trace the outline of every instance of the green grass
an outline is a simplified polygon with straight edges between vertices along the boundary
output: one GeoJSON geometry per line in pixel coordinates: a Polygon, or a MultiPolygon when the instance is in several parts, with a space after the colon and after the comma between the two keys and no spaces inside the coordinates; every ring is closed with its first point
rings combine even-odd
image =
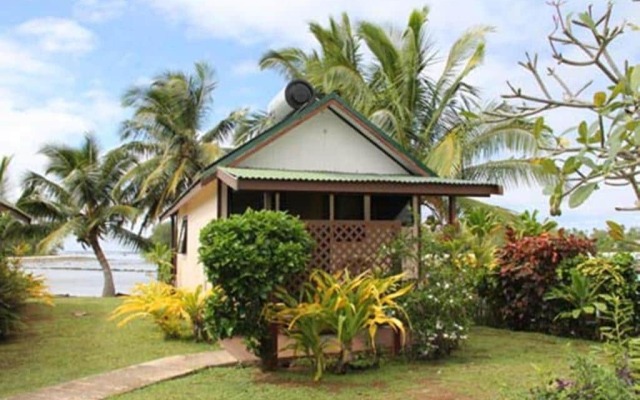
{"type": "Polygon", "coordinates": [[[188,377],[158,384],[117,397],[118,400],[175,399],[248,399],[252,400],[273,399],[303,399],[307,400],[324,399],[336,400],[358,398],[391,400],[426,399],[496,399],[508,393],[513,393],[540,382],[540,370],[561,373],[567,371],[568,359],[572,353],[587,351],[592,344],[587,342],[573,341],[540,334],[512,332],[485,328],[475,328],[471,333],[469,342],[451,358],[442,361],[418,363],[388,362],[379,369],[338,376],[329,374],[319,383],[312,382],[310,370],[282,370],[276,373],[262,373],[255,368],[223,368],[206,370],[188,377]]]}
{"type": "Polygon", "coordinates": [[[11,339],[0,343],[0,397],[22,392],[146,361],[171,355],[210,350],[212,346],[181,341],[164,341],[163,334],[148,320],[136,321],[122,328],[117,328],[113,322],[107,320],[108,314],[120,303],[121,299],[81,298],[61,298],[55,300],[55,308],[42,305],[31,305],[28,311],[27,328],[11,339]]]}

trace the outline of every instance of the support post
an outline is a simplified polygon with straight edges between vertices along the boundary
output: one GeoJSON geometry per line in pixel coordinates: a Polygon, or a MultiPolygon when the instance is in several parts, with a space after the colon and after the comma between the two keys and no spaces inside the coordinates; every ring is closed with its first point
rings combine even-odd
{"type": "Polygon", "coordinates": [[[272,197],[270,192],[264,192],[263,195],[263,209],[266,210],[274,210],[274,206],[272,203],[272,197]]]}
{"type": "Polygon", "coordinates": [[[330,194],[329,197],[329,220],[332,221],[334,220],[335,214],[335,196],[334,194],[330,194]]]}
{"type": "Polygon", "coordinates": [[[170,218],[171,232],[171,261],[172,267],[171,276],[172,274],[171,282],[173,286],[177,286],[177,224],[177,216],[178,218],[177,212],[172,214],[170,218]]]}
{"type": "Polygon", "coordinates": [[[278,335],[279,329],[278,325],[274,323],[270,323],[268,328],[269,332],[269,337],[267,345],[268,346],[266,358],[262,360],[263,364],[263,369],[267,371],[273,371],[277,370],[278,364],[278,335]]]}
{"type": "Polygon", "coordinates": [[[451,225],[457,225],[456,201],[456,196],[449,196],[448,199],[448,224],[451,225]]]}
{"type": "Polygon", "coordinates": [[[371,196],[369,195],[364,195],[363,197],[364,205],[363,203],[364,211],[364,220],[366,221],[370,221],[371,219],[371,196]]]}
{"type": "Polygon", "coordinates": [[[413,215],[414,221],[413,232],[415,239],[416,264],[418,279],[421,280],[424,276],[422,261],[421,234],[421,228],[422,224],[421,215],[421,196],[415,194],[412,198],[412,203],[413,215]]]}
{"type": "Polygon", "coordinates": [[[220,215],[217,217],[220,219],[228,218],[229,212],[229,204],[228,202],[229,198],[228,191],[228,186],[220,181],[221,188],[220,195],[221,193],[220,202],[220,215]]]}

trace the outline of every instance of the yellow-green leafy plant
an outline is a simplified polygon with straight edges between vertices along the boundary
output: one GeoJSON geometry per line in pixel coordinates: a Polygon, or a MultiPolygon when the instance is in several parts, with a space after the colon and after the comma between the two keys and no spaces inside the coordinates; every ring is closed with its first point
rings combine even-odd
{"type": "Polygon", "coordinates": [[[30,302],[36,302],[52,306],[54,305],[53,301],[53,297],[46,282],[44,277],[30,273],[25,273],[24,276],[27,281],[27,292],[30,302]]]}
{"type": "Polygon", "coordinates": [[[353,358],[353,342],[357,336],[365,334],[371,349],[375,352],[375,337],[379,326],[388,326],[401,334],[404,342],[405,327],[401,319],[396,317],[399,313],[406,317],[403,309],[397,301],[411,290],[412,284],[402,285],[403,274],[386,277],[376,277],[370,270],[353,277],[347,271],[333,274],[316,269],[311,275],[309,282],[305,285],[300,302],[288,295],[280,294],[282,302],[274,305],[269,312],[269,319],[273,322],[284,324],[290,336],[294,341],[293,348],[313,357],[316,369],[315,380],[320,379],[326,367],[326,351],[331,344],[337,344],[339,352],[336,368],[337,373],[345,373],[353,358]],[[332,333],[330,339],[321,333],[332,333]]]}
{"type": "Polygon", "coordinates": [[[213,339],[204,328],[204,322],[205,306],[208,300],[222,298],[223,294],[219,286],[204,291],[200,284],[193,291],[179,288],[160,282],[154,282],[147,284],[139,284],[134,287],[132,294],[125,299],[122,304],[111,313],[110,320],[120,319],[117,327],[121,327],[138,318],[152,318],[168,338],[192,338],[198,341],[209,340],[213,339]]]}
{"type": "Polygon", "coordinates": [[[52,297],[48,290],[43,278],[24,271],[21,265],[19,258],[6,258],[0,250],[0,340],[8,336],[17,332],[24,327],[23,314],[25,305],[30,302],[38,302],[53,306],[52,297]]]}

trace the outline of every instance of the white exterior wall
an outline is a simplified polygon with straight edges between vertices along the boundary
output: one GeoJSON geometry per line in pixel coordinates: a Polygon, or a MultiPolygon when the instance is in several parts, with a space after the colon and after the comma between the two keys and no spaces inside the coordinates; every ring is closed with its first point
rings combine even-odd
{"type": "Polygon", "coordinates": [[[180,230],[183,217],[187,216],[188,225],[187,240],[187,250],[186,254],[176,254],[177,270],[176,282],[178,287],[194,288],[199,285],[207,286],[207,282],[203,267],[198,261],[199,235],[201,229],[213,219],[217,218],[217,182],[214,181],[201,188],[196,189],[197,193],[179,209],[177,221],[178,233],[177,237],[180,238],[180,230]]]}
{"type": "Polygon", "coordinates": [[[323,111],[289,131],[245,159],[237,166],[242,167],[273,169],[338,172],[352,173],[397,174],[410,174],[386,154],[334,114],[328,110],[323,111]]]}

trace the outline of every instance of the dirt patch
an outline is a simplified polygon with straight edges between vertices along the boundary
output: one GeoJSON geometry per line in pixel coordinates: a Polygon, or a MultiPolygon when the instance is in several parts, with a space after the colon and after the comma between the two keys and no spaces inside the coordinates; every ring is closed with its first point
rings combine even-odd
{"type": "Polygon", "coordinates": [[[403,397],[404,399],[421,400],[472,400],[471,398],[451,390],[443,386],[440,382],[433,380],[423,380],[416,386],[407,390],[403,397]]]}
{"type": "MultiPolygon", "coordinates": [[[[389,385],[385,382],[376,380],[359,383],[339,381],[333,381],[328,379],[324,379],[318,382],[313,382],[313,371],[301,366],[289,368],[287,372],[295,372],[296,376],[288,376],[282,373],[272,373],[257,371],[253,377],[253,382],[257,384],[269,384],[283,387],[298,388],[304,388],[321,389],[331,393],[340,393],[345,390],[363,388],[374,388],[380,391],[385,391],[389,385]]],[[[357,374],[357,372],[352,372],[352,374],[357,374]]]]}

